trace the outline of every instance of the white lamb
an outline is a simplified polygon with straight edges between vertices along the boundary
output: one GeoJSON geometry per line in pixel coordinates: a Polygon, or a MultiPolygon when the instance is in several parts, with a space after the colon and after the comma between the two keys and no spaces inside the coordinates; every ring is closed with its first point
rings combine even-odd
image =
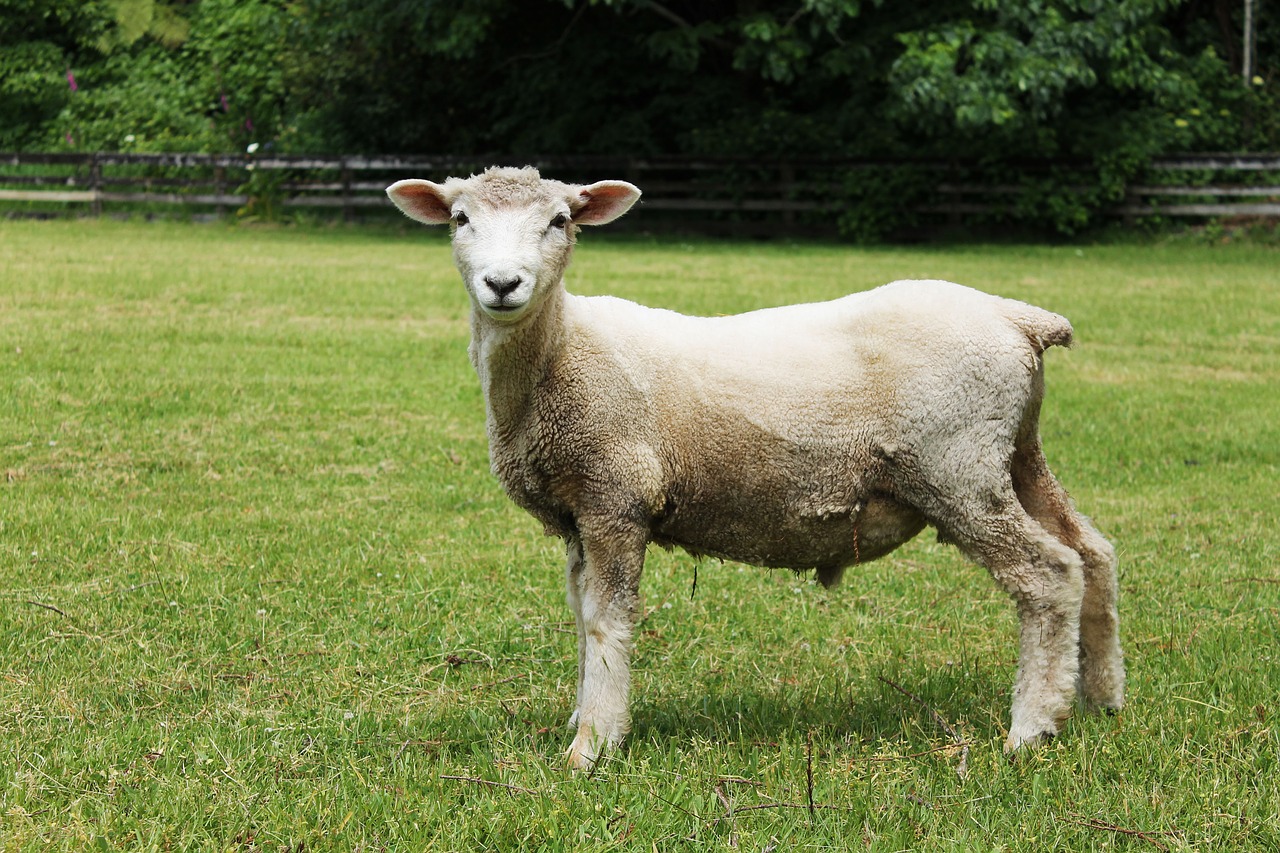
{"type": "Polygon", "coordinates": [[[1114,550],[1073,504],[1046,465],[1038,433],[1045,347],[1070,344],[1073,330],[1063,316],[941,281],[904,281],[832,301],[712,318],[690,317],[613,298],[567,294],[563,282],[578,226],[604,224],[624,214],[641,194],[628,182],[608,181],[582,186],[541,179],[536,169],[494,168],[468,179],[398,181],[386,190],[406,215],[428,224],[453,223],[453,256],[472,301],[470,354],[484,391],[492,468],[512,499],[567,543],[567,587],[578,630],[579,674],[569,764],[585,770],[627,733],[630,654],[641,574],[648,542],[768,567],[815,569],[822,584],[835,584],[847,566],[883,556],[930,525],[987,569],[1018,605],[1021,642],[1006,752],[1057,734],[1078,691],[1087,706],[1116,711],[1123,703],[1124,671],[1119,643],[1114,550]]]}

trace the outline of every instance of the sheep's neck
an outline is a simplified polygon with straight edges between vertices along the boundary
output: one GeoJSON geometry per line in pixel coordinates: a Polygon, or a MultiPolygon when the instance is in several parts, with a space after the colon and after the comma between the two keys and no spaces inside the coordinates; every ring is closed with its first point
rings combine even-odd
{"type": "Polygon", "coordinates": [[[526,420],[534,390],[546,374],[563,341],[564,290],[562,285],[554,290],[533,316],[513,326],[495,323],[477,310],[473,311],[471,356],[484,392],[491,445],[504,434],[516,429],[526,420]]]}

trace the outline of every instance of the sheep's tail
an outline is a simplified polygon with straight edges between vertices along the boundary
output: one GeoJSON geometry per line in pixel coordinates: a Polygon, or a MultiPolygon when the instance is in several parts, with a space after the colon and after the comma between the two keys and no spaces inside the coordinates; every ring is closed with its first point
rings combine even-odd
{"type": "Polygon", "coordinates": [[[1061,315],[1020,302],[1008,301],[1006,313],[1010,321],[1024,333],[1038,355],[1052,346],[1070,347],[1073,343],[1073,330],[1069,321],[1061,315]]]}

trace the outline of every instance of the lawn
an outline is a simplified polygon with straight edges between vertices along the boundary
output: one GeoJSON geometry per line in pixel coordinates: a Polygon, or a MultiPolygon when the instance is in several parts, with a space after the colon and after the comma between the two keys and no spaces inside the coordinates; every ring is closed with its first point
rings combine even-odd
{"type": "Polygon", "coordinates": [[[1280,250],[1244,245],[983,246],[867,249],[818,244],[683,242],[584,236],[568,286],[707,315],[829,297],[905,277],[942,277],[1039,304],[1074,320],[1077,348],[1050,352],[1043,432],[1049,463],[1120,552],[1122,631],[1130,676],[1127,708],[1116,717],[1075,716],[1051,745],[1011,762],[1001,755],[1017,648],[1013,606],[984,573],[927,533],[891,557],[854,569],[830,592],[806,577],[650,550],[635,665],[633,736],[588,779],[563,770],[576,661],[559,544],[510,504],[488,471],[480,390],[466,356],[468,306],[441,233],[423,230],[224,227],[90,221],[0,223],[0,850],[955,850],[1280,850],[1280,533],[1280,250]]]}

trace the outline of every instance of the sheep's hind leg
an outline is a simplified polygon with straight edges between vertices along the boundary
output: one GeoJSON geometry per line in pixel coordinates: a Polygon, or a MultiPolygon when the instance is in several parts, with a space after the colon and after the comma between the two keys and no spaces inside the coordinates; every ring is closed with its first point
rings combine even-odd
{"type": "Polygon", "coordinates": [[[1080,694],[1087,706],[1108,711],[1117,711],[1124,706],[1125,672],[1118,631],[1117,580],[1115,551],[1107,540],[1082,516],[1078,516],[1079,544],[1075,547],[1084,560],[1085,586],[1080,629],[1080,694]]]}
{"type": "Polygon", "coordinates": [[[629,707],[630,663],[633,630],[639,601],[638,588],[644,557],[645,537],[642,531],[597,538],[583,532],[583,567],[576,572],[577,607],[580,638],[579,654],[581,669],[575,737],[567,753],[569,763],[575,770],[590,770],[605,751],[620,744],[630,727],[629,707]]]}
{"type": "Polygon", "coordinates": [[[1019,662],[1013,692],[1011,723],[1004,750],[1008,753],[1056,735],[1072,709],[1079,666],[1077,652],[1083,583],[1082,558],[1060,542],[1024,511],[1012,494],[992,496],[992,500],[975,501],[947,516],[953,521],[944,528],[963,550],[987,568],[999,585],[1013,596],[1020,620],[1019,662]]]}
{"type": "Polygon", "coordinates": [[[1065,490],[1050,471],[1037,444],[1020,450],[1013,460],[1014,487],[1020,501],[1029,514],[1065,545],[1079,554],[1083,562],[1084,591],[1080,618],[1079,663],[1079,694],[1086,707],[1114,711],[1124,706],[1125,673],[1118,628],[1116,558],[1114,548],[1074,506],[1065,490]]]}

